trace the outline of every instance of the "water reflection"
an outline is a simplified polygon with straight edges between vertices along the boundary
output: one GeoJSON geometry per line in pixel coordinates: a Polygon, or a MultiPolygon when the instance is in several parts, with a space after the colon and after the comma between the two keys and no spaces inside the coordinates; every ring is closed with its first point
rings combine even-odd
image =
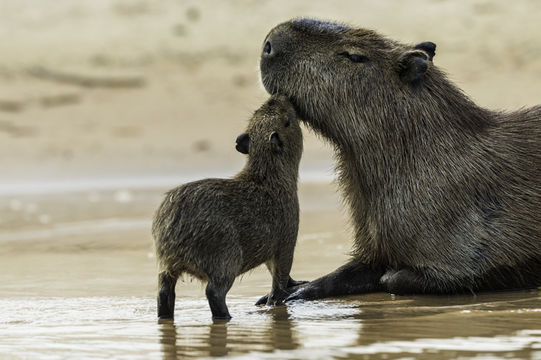
{"type": "Polygon", "coordinates": [[[386,294],[377,294],[366,296],[362,306],[362,310],[357,317],[362,321],[362,327],[357,340],[347,351],[348,358],[354,354],[388,359],[400,358],[408,354],[425,354],[415,358],[432,359],[436,353],[438,358],[447,359],[476,357],[480,354],[499,354],[499,356],[515,356],[527,358],[541,339],[541,331],[534,329],[541,329],[540,316],[540,299],[538,291],[518,291],[516,292],[488,293],[475,296],[431,296],[401,297],[391,300],[382,298],[386,294]]]}
{"type": "Polygon", "coordinates": [[[161,348],[164,360],[171,360],[177,358],[176,342],[177,334],[177,330],[175,324],[171,319],[166,321],[160,321],[159,326],[159,332],[161,348]]]}
{"type": "Polygon", "coordinates": [[[269,314],[270,312],[272,320],[269,326],[268,332],[269,334],[271,348],[282,350],[293,350],[299,347],[299,343],[295,331],[295,327],[292,320],[287,306],[278,306],[270,309],[269,314]]]}
{"type": "Polygon", "coordinates": [[[271,308],[264,308],[252,314],[259,318],[239,320],[239,323],[216,320],[207,325],[189,324],[183,325],[170,320],[160,320],[158,324],[160,340],[163,358],[167,360],[188,357],[198,357],[202,356],[219,357],[241,352],[245,353],[253,351],[271,352],[275,350],[293,350],[299,348],[299,342],[295,330],[295,326],[287,306],[279,306],[271,308]]]}
{"type": "Polygon", "coordinates": [[[209,326],[209,333],[207,339],[208,348],[209,355],[213,357],[218,356],[224,356],[228,354],[228,323],[222,320],[218,320],[209,326]]]}
{"type": "Polygon", "coordinates": [[[233,303],[236,316],[231,322],[217,321],[211,322],[208,318],[209,314],[202,301],[192,303],[182,316],[175,323],[171,321],[159,323],[159,335],[163,360],[190,357],[216,357],[231,356],[243,358],[302,358],[308,355],[313,358],[397,358],[417,354],[425,354],[427,359],[436,354],[441,358],[472,357],[482,354],[529,356],[541,340],[540,325],[539,294],[535,292],[498,293],[474,296],[439,297],[405,297],[393,299],[387,294],[372,294],[359,297],[311,302],[299,302],[272,308],[265,307],[252,309],[247,301],[233,303]]]}

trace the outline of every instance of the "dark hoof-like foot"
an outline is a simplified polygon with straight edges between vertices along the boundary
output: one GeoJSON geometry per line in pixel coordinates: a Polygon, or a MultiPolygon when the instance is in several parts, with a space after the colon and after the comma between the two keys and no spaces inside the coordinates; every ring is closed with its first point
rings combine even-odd
{"type": "Polygon", "coordinates": [[[285,299],[290,293],[289,291],[288,293],[283,295],[284,296],[271,298],[270,299],[269,301],[269,294],[266,295],[260,298],[255,304],[257,306],[263,305],[272,306],[281,305],[283,304],[285,299]]]}
{"type": "Polygon", "coordinates": [[[256,306],[263,305],[274,306],[283,304],[283,303],[288,296],[299,289],[299,286],[295,286],[288,288],[284,293],[277,296],[275,296],[268,294],[260,298],[255,304],[256,306]]]}
{"type": "Polygon", "coordinates": [[[288,296],[296,291],[302,286],[309,283],[309,281],[295,281],[290,276],[287,286],[286,293],[281,296],[274,299],[269,300],[269,294],[262,297],[255,303],[256,306],[265,305],[273,306],[276,305],[281,305],[285,300],[288,296]]]}
{"type": "Polygon", "coordinates": [[[275,306],[282,305],[284,302],[285,298],[291,294],[291,291],[282,291],[278,293],[271,294],[267,301],[266,305],[269,306],[275,306]]]}
{"type": "Polygon", "coordinates": [[[268,294],[266,295],[261,297],[255,304],[256,306],[265,305],[266,305],[266,304],[268,300],[268,294]]]}
{"type": "Polygon", "coordinates": [[[172,318],[158,318],[158,324],[172,324],[174,323],[174,319],[172,318]]]}
{"type": "Polygon", "coordinates": [[[276,306],[283,305],[285,298],[282,298],[278,299],[271,299],[267,301],[266,305],[269,306],[276,306]]]}
{"type": "Polygon", "coordinates": [[[224,315],[226,316],[212,316],[213,321],[218,322],[227,322],[231,320],[233,318],[229,315],[224,315]]]}
{"type": "Polygon", "coordinates": [[[308,284],[298,288],[287,297],[286,296],[285,302],[293,301],[298,300],[312,300],[317,299],[323,297],[322,292],[319,285],[312,282],[308,284]]]}

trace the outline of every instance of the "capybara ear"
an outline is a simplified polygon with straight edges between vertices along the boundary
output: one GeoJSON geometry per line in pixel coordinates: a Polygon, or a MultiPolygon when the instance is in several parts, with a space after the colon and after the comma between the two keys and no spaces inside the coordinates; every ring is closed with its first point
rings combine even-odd
{"type": "Polygon", "coordinates": [[[282,151],[283,149],[283,143],[280,138],[279,134],[275,131],[274,131],[270,134],[269,139],[269,141],[271,145],[271,149],[275,152],[278,153],[282,151]]]}
{"type": "Polygon", "coordinates": [[[414,50],[410,51],[407,51],[400,55],[398,59],[398,73],[402,81],[406,83],[415,83],[421,80],[425,74],[428,68],[428,56],[426,52],[421,50],[414,50]]]}
{"type": "Polygon", "coordinates": [[[240,152],[240,153],[247,154],[249,153],[249,135],[246,133],[242,133],[244,134],[239,135],[236,140],[236,150],[240,152]]]}
{"type": "Polygon", "coordinates": [[[423,42],[414,46],[414,49],[417,49],[425,51],[428,54],[428,58],[431,62],[432,61],[434,56],[435,56],[436,44],[432,42],[423,42]]]}

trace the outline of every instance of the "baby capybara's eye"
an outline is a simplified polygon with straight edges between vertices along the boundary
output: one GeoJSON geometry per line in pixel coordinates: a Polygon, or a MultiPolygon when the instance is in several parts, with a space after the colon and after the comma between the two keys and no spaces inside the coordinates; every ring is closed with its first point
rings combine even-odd
{"type": "Polygon", "coordinates": [[[290,125],[290,120],[287,120],[287,121],[284,126],[287,127],[291,126],[290,125]]]}

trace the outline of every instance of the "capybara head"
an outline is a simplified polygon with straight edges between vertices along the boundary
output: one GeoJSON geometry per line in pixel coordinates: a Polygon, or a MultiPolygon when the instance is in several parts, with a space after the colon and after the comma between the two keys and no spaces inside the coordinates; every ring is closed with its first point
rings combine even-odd
{"type": "Polygon", "coordinates": [[[354,117],[359,121],[359,108],[366,119],[381,118],[383,112],[393,111],[392,107],[399,104],[418,91],[430,74],[438,71],[432,67],[432,59],[435,54],[435,44],[426,41],[411,47],[386,38],[371,30],[352,28],[342,24],[303,18],[299,18],[280,24],[270,31],[263,43],[260,65],[263,84],[270,94],[282,93],[288,96],[295,106],[301,118],[326,135],[337,135],[329,132],[347,131],[347,128],[339,129],[335,127],[349,124],[348,118],[354,117]],[[331,123],[334,128],[329,130],[331,123]]]}
{"type": "Polygon", "coordinates": [[[255,112],[250,121],[246,132],[238,136],[236,142],[236,149],[240,152],[249,155],[249,158],[260,161],[266,161],[272,158],[280,160],[280,162],[292,162],[298,165],[302,152],[303,147],[302,142],[302,134],[295,110],[289,100],[283,95],[273,96],[267,101],[255,112]]]}

